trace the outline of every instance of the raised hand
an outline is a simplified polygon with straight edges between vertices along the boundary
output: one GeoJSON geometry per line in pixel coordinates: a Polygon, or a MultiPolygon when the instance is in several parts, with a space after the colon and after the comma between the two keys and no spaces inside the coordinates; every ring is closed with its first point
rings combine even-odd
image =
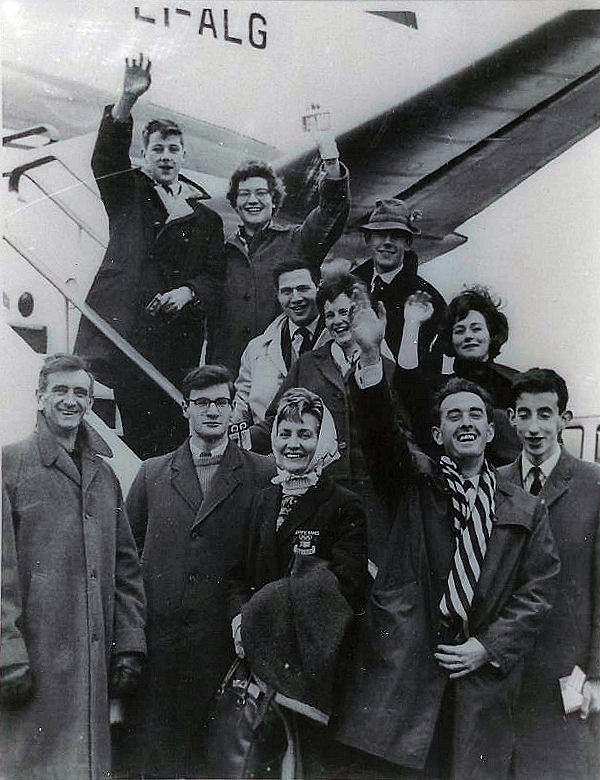
{"type": "Polygon", "coordinates": [[[409,296],[405,302],[404,311],[404,317],[405,323],[416,323],[420,324],[428,320],[432,317],[434,310],[430,294],[424,291],[417,291],[409,296]]]}
{"type": "Polygon", "coordinates": [[[385,307],[381,301],[377,301],[377,310],[373,309],[368,293],[363,289],[355,289],[352,296],[353,304],[351,315],[351,322],[353,334],[361,352],[361,365],[368,365],[379,361],[381,344],[384,338],[387,322],[385,307]]]}
{"type": "Polygon", "coordinates": [[[137,99],[148,90],[151,84],[151,77],[150,72],[151,66],[151,62],[148,58],[144,65],[144,57],[141,52],[138,60],[126,58],[126,62],[123,85],[123,93],[131,96],[137,99]]]}

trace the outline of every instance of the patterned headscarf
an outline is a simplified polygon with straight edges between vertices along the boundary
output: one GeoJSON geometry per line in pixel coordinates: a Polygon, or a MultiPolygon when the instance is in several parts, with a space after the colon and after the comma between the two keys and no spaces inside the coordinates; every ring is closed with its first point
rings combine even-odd
{"type": "MultiPolygon", "coordinates": [[[[316,449],[304,473],[300,474],[293,474],[288,471],[277,466],[277,475],[271,479],[273,484],[282,486],[283,495],[302,495],[311,487],[316,485],[324,468],[340,458],[335,424],[331,414],[319,396],[303,388],[292,388],[282,396],[271,433],[271,444],[274,452],[279,422],[283,419],[282,415],[290,402],[306,400],[319,403],[322,410],[322,414],[316,449]]],[[[307,411],[303,413],[312,413],[307,411]]]]}

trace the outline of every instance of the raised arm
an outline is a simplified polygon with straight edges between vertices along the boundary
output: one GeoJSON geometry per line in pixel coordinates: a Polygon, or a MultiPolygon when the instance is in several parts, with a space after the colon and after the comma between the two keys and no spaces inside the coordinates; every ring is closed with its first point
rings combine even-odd
{"type": "Polygon", "coordinates": [[[355,374],[349,378],[350,398],[357,425],[361,447],[375,488],[389,510],[393,511],[402,492],[411,460],[405,435],[397,424],[394,407],[389,389],[383,375],[383,366],[380,352],[387,321],[384,305],[378,301],[376,310],[372,307],[368,296],[365,292],[357,290],[353,295],[354,307],[352,319],[353,334],[359,346],[360,356],[355,374]]]}
{"type": "Polygon", "coordinates": [[[133,123],[130,111],[137,100],[150,86],[150,60],[144,65],[143,57],[140,53],[140,61],[126,59],[123,87],[116,104],[105,108],[92,156],[91,164],[106,211],[109,215],[131,199],[130,185],[131,179],[125,176],[132,169],[129,154],[132,137],[133,123]]]}
{"type": "Polygon", "coordinates": [[[319,204],[309,214],[297,230],[302,255],[309,264],[317,270],[327,253],[343,232],[349,215],[350,204],[349,171],[339,160],[337,145],[333,133],[329,130],[323,131],[313,130],[311,134],[317,145],[322,162],[321,178],[319,184],[319,204]]]}
{"type": "Polygon", "coordinates": [[[128,122],[131,115],[131,110],[141,95],[145,93],[149,88],[151,84],[151,74],[150,76],[151,62],[148,58],[144,64],[144,55],[140,53],[139,60],[126,58],[123,83],[123,87],[118,99],[111,112],[114,120],[118,122],[128,122]]]}

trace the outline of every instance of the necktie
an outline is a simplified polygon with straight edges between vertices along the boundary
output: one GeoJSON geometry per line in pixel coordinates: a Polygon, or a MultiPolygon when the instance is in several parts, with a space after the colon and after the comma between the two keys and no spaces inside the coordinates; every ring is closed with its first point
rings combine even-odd
{"type": "Polygon", "coordinates": [[[384,293],[388,286],[382,279],[380,276],[376,276],[373,281],[372,288],[372,293],[377,299],[381,299],[381,297],[384,293]]]}
{"type": "Polygon", "coordinates": [[[298,329],[294,335],[293,343],[299,357],[305,352],[310,350],[311,346],[311,336],[310,331],[305,327],[303,326],[298,329]]]}
{"type": "Polygon", "coordinates": [[[530,473],[533,477],[530,488],[530,493],[537,496],[540,492],[542,488],[541,475],[541,470],[539,466],[533,466],[530,471],[530,473]]]}

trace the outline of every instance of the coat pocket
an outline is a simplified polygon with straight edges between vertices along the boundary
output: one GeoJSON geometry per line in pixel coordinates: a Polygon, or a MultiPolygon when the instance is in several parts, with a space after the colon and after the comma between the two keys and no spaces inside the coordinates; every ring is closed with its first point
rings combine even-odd
{"type": "Polygon", "coordinates": [[[424,623],[421,594],[416,580],[412,580],[392,589],[373,589],[368,607],[366,625],[371,644],[382,658],[392,660],[399,652],[404,653],[409,646],[423,639],[424,623]]]}

